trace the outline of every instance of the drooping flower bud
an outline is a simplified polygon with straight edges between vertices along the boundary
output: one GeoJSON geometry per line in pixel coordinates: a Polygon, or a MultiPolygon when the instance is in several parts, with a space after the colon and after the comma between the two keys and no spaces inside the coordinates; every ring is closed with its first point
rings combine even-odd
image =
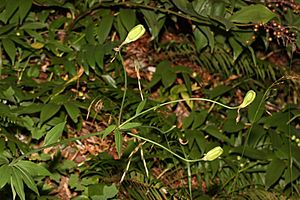
{"type": "Polygon", "coordinates": [[[140,24],[131,29],[127,36],[125,40],[122,44],[123,45],[130,43],[139,39],[145,32],[146,31],[143,25],[140,24]]]}
{"type": "Polygon", "coordinates": [[[254,100],[256,96],[256,95],[255,91],[251,90],[247,92],[242,103],[238,106],[239,109],[244,108],[251,104],[254,100]]]}
{"type": "Polygon", "coordinates": [[[219,146],[218,146],[214,148],[209,151],[202,159],[204,161],[212,161],[216,159],[223,153],[223,149],[219,146]]]}

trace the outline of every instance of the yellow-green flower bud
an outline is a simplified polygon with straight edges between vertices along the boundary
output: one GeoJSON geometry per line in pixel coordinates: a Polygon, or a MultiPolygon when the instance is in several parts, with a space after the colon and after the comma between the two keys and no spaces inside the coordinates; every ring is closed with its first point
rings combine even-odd
{"type": "Polygon", "coordinates": [[[202,159],[204,161],[212,161],[216,159],[223,153],[223,149],[219,146],[218,146],[214,148],[209,151],[202,159]]]}
{"type": "Polygon", "coordinates": [[[247,92],[243,101],[238,107],[240,110],[240,108],[244,108],[251,104],[254,100],[256,96],[256,95],[255,91],[251,90],[247,92]]]}
{"type": "Polygon", "coordinates": [[[130,43],[137,40],[145,33],[145,29],[143,25],[140,24],[131,29],[127,36],[125,40],[122,44],[123,45],[130,43]]]}

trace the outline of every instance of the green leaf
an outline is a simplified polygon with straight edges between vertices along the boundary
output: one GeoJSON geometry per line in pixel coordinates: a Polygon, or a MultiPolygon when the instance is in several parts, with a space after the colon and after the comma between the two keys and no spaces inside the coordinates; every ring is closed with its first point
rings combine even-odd
{"type": "Polygon", "coordinates": [[[80,113],[80,109],[72,102],[67,102],[69,103],[64,104],[64,106],[68,114],[71,118],[74,123],[77,123],[78,121],[78,119],[77,119],[80,113]]]}
{"type": "Polygon", "coordinates": [[[285,180],[285,183],[286,185],[295,180],[300,176],[300,172],[299,168],[297,168],[294,164],[291,169],[291,167],[288,167],[285,171],[284,175],[283,176],[285,180]]]}
{"type": "Polygon", "coordinates": [[[30,9],[32,4],[32,0],[22,0],[20,1],[19,2],[19,9],[18,11],[21,24],[23,20],[26,16],[30,9]]]}
{"type": "Polygon", "coordinates": [[[170,62],[166,61],[161,61],[157,66],[156,73],[161,77],[163,85],[167,88],[168,87],[172,85],[175,81],[177,76],[175,72],[172,70],[170,62]]]}
{"type": "Polygon", "coordinates": [[[8,55],[14,65],[16,53],[16,47],[13,41],[7,38],[2,40],[3,47],[5,51],[8,55]]]}
{"type": "Polygon", "coordinates": [[[203,110],[199,112],[195,112],[194,117],[194,121],[192,127],[192,129],[195,129],[201,126],[205,121],[208,115],[208,114],[207,110],[203,110]]]}
{"type": "Polygon", "coordinates": [[[19,28],[21,29],[41,29],[46,27],[47,25],[45,23],[37,22],[28,22],[24,23],[24,25],[19,28]]]}
{"type": "Polygon", "coordinates": [[[12,171],[11,173],[12,168],[6,164],[5,164],[1,166],[0,169],[1,178],[0,179],[0,189],[4,187],[6,184],[10,182],[11,175],[12,171]]]}
{"type": "Polygon", "coordinates": [[[208,44],[210,48],[210,50],[211,54],[214,50],[215,45],[214,32],[213,33],[209,27],[202,26],[201,29],[199,26],[199,29],[203,32],[206,37],[208,41],[208,44]]]}
{"type": "Polygon", "coordinates": [[[230,37],[229,40],[228,40],[231,47],[233,51],[233,60],[236,61],[239,56],[240,56],[244,49],[242,45],[238,42],[236,41],[234,37],[230,37]]]}
{"type": "Polygon", "coordinates": [[[17,0],[9,0],[9,1],[7,0],[6,3],[4,11],[2,12],[0,16],[0,20],[2,20],[5,25],[10,18],[14,14],[18,7],[19,1],[17,0]]]}
{"type": "Polygon", "coordinates": [[[121,9],[119,15],[122,23],[125,28],[128,32],[135,26],[136,22],[136,17],[135,10],[133,9],[121,9]]]}
{"type": "Polygon", "coordinates": [[[133,122],[131,123],[127,123],[123,125],[120,127],[119,126],[120,130],[125,130],[135,128],[141,126],[141,123],[137,122],[133,122]]]}
{"type": "Polygon", "coordinates": [[[121,132],[117,129],[115,131],[115,136],[114,134],[115,138],[116,150],[117,150],[118,156],[120,159],[122,152],[122,140],[123,140],[121,132]]]}
{"type": "Polygon", "coordinates": [[[100,136],[101,134],[103,139],[104,138],[113,131],[116,127],[115,125],[111,125],[109,126],[104,130],[100,132],[100,136]]]}
{"type": "Polygon", "coordinates": [[[136,111],[135,115],[139,114],[144,108],[146,104],[147,100],[146,99],[142,101],[141,101],[138,106],[136,110],[136,111]]]}
{"type": "Polygon", "coordinates": [[[208,127],[204,128],[204,131],[211,135],[212,136],[222,141],[229,142],[230,142],[230,141],[227,136],[223,134],[221,130],[219,130],[216,126],[210,125],[211,126],[206,126],[208,127]]]}
{"type": "Polygon", "coordinates": [[[241,155],[244,154],[244,156],[252,159],[259,160],[264,160],[268,159],[268,156],[264,151],[255,149],[247,146],[246,147],[240,146],[238,147],[236,147],[231,149],[231,153],[237,153],[241,155]]]}
{"type": "Polygon", "coordinates": [[[111,30],[113,22],[114,17],[111,15],[107,15],[105,16],[101,19],[101,20],[99,24],[99,28],[98,26],[96,32],[97,35],[99,44],[103,44],[108,36],[111,30]]]}
{"type": "Polygon", "coordinates": [[[224,85],[219,85],[217,86],[211,90],[205,91],[206,94],[210,96],[208,97],[211,99],[213,99],[224,94],[229,91],[232,90],[232,87],[224,85]]]}
{"type": "Polygon", "coordinates": [[[276,158],[271,161],[267,168],[265,178],[266,176],[266,188],[268,188],[270,187],[279,180],[284,171],[286,167],[286,163],[282,160],[276,158]]]}
{"type": "Polygon", "coordinates": [[[22,178],[24,182],[27,186],[29,188],[37,194],[39,195],[38,189],[33,179],[29,173],[25,169],[20,167],[16,167],[15,169],[16,169],[20,172],[19,174],[21,178],[22,178]]]}
{"type": "Polygon", "coordinates": [[[94,45],[89,45],[87,51],[85,53],[85,57],[87,61],[87,62],[92,69],[95,69],[96,61],[95,52],[94,54],[95,50],[96,50],[94,45]]]}
{"type": "Polygon", "coordinates": [[[107,199],[115,197],[118,193],[118,190],[115,184],[113,184],[110,186],[105,185],[103,189],[103,192],[105,196],[106,199],[107,197],[107,199]]]}
{"type": "Polygon", "coordinates": [[[251,5],[243,7],[242,9],[236,12],[229,18],[231,20],[230,21],[238,23],[266,23],[272,19],[276,17],[276,14],[274,13],[265,6],[261,4],[254,4],[256,5],[251,5]]]}
{"type": "Polygon", "coordinates": [[[156,13],[156,12],[151,10],[141,9],[141,11],[143,14],[145,18],[147,24],[149,28],[150,32],[152,36],[152,38],[157,38],[165,22],[166,17],[165,14],[160,13],[156,13]]]}
{"type": "Polygon", "coordinates": [[[66,123],[66,121],[62,122],[53,127],[47,134],[45,138],[44,143],[45,146],[53,143],[57,142],[61,136],[66,123]]]}
{"type": "Polygon", "coordinates": [[[19,160],[21,161],[18,161],[15,165],[24,169],[32,176],[50,176],[51,174],[46,168],[40,165],[33,162],[24,160],[19,160]]]}
{"type": "Polygon", "coordinates": [[[208,45],[208,41],[207,37],[203,34],[200,28],[196,28],[194,31],[194,35],[196,48],[198,52],[199,52],[208,45]]]}
{"type": "Polygon", "coordinates": [[[195,112],[192,112],[190,115],[184,118],[183,117],[182,123],[182,127],[183,129],[187,129],[193,122],[194,120],[195,112]]]}
{"type": "Polygon", "coordinates": [[[42,123],[54,116],[54,115],[60,110],[61,106],[56,104],[51,103],[47,103],[47,104],[43,106],[40,114],[40,123],[42,123]]]}
{"type": "Polygon", "coordinates": [[[11,183],[19,197],[20,197],[21,200],[26,200],[25,198],[24,185],[19,170],[13,167],[12,170],[11,183]]]}

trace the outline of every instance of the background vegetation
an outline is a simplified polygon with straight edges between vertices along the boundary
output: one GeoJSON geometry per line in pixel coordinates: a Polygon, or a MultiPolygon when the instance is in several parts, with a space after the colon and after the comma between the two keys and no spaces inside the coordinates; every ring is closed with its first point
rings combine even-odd
{"type": "Polygon", "coordinates": [[[300,0],[283,0],[254,1],[250,0],[191,0],[162,0],[158,1],[142,0],[102,0],[0,0],[0,195],[2,199],[150,199],[298,199],[300,195],[300,120],[299,94],[300,0]],[[147,32],[138,40],[121,46],[130,30],[137,24],[143,24],[147,32]],[[238,106],[243,100],[245,93],[250,90],[256,91],[256,98],[250,106],[239,111],[221,106],[217,102],[230,106],[238,106]],[[220,158],[212,161],[199,160],[210,150],[219,145],[224,151],[220,158]],[[189,98],[206,98],[211,102],[194,100],[189,98]]]}

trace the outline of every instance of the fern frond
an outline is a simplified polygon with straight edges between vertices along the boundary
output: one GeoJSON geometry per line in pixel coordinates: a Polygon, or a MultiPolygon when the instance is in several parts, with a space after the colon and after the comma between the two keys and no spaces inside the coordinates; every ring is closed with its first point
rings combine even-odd
{"type": "Polygon", "coordinates": [[[122,190],[128,192],[129,199],[133,199],[140,200],[138,199],[149,200],[166,200],[168,199],[164,191],[161,187],[156,184],[150,184],[145,182],[132,179],[126,179],[122,184],[122,190]]]}
{"type": "Polygon", "coordinates": [[[202,66],[208,69],[212,72],[215,72],[226,75],[227,77],[233,74],[239,74],[245,76],[253,77],[257,78],[261,80],[267,79],[274,80],[276,79],[275,75],[276,67],[265,61],[258,60],[256,64],[254,63],[250,53],[244,53],[234,62],[232,55],[221,48],[217,48],[213,53],[207,51],[201,52],[197,60],[200,66],[202,66]]]}
{"type": "Polygon", "coordinates": [[[23,124],[23,120],[19,117],[18,118],[17,114],[13,113],[8,105],[1,103],[0,104],[0,124],[4,126],[7,126],[9,124],[16,124],[21,125],[23,124]]]}

